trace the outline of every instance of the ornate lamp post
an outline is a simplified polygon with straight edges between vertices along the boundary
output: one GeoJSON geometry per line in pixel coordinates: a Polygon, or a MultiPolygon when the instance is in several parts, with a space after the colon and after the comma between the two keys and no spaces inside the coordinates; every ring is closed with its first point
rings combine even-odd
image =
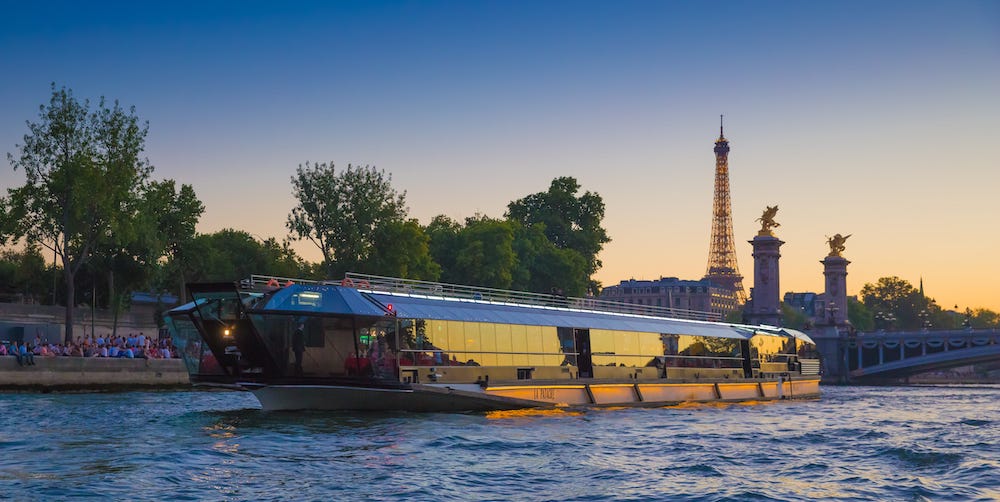
{"type": "Polygon", "coordinates": [[[889,312],[889,313],[879,311],[875,314],[874,318],[877,325],[881,331],[892,330],[892,323],[896,321],[896,318],[893,313],[889,312]]]}
{"type": "Polygon", "coordinates": [[[932,326],[929,320],[930,314],[925,310],[927,309],[922,309],[918,314],[918,316],[921,320],[921,326],[923,330],[926,330],[932,326]]]}

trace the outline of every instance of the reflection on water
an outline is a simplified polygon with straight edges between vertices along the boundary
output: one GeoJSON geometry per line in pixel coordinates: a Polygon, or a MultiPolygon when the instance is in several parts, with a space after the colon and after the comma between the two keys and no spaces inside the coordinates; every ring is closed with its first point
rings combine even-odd
{"type": "Polygon", "coordinates": [[[0,483],[4,494],[30,494],[30,498],[108,497],[118,499],[415,499],[419,500],[716,499],[744,500],[861,499],[1000,499],[1000,450],[995,443],[1000,434],[1000,387],[948,388],[824,388],[824,398],[812,401],[726,404],[722,403],[645,408],[522,410],[473,414],[262,412],[251,394],[222,392],[145,392],[106,394],[0,394],[0,483]]]}

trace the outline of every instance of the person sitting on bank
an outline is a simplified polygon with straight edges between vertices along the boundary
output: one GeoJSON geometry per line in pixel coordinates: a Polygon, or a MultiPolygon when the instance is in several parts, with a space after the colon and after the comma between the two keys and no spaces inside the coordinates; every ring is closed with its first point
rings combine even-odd
{"type": "Polygon", "coordinates": [[[34,355],[32,351],[28,350],[26,343],[19,345],[16,355],[19,366],[30,365],[35,365],[34,359],[34,355]]]}

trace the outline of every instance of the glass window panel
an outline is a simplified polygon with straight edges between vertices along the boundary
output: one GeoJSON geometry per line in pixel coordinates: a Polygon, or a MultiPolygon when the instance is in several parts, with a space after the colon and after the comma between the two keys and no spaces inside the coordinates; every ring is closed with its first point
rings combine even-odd
{"type": "Polygon", "coordinates": [[[792,344],[794,339],[789,337],[766,335],[759,334],[752,337],[750,342],[752,350],[756,350],[758,358],[762,360],[771,360],[775,354],[784,353],[793,353],[792,344]]]}
{"type": "Polygon", "coordinates": [[[412,326],[407,327],[410,334],[406,335],[411,341],[411,360],[412,364],[422,366],[429,366],[433,364],[433,346],[430,335],[434,329],[433,325],[434,321],[430,321],[421,319],[416,319],[412,321],[412,326]]]}
{"type": "Polygon", "coordinates": [[[659,334],[653,333],[637,333],[638,339],[640,360],[641,364],[637,364],[637,366],[645,366],[653,362],[653,358],[663,354],[663,343],[659,334]]]}
{"type": "Polygon", "coordinates": [[[447,328],[446,321],[434,320],[427,320],[425,332],[426,338],[425,348],[430,349],[448,349],[447,328]]]}
{"type": "Polygon", "coordinates": [[[453,364],[458,362],[460,357],[465,357],[465,329],[463,321],[447,321],[448,339],[449,343],[447,356],[449,360],[448,364],[453,364]]]}
{"type": "Polygon", "coordinates": [[[539,354],[543,351],[542,332],[540,326],[526,326],[527,348],[528,352],[530,352],[528,359],[528,364],[535,366],[543,365],[543,357],[539,354]]]}
{"type": "Polygon", "coordinates": [[[557,328],[546,326],[541,328],[541,350],[545,354],[542,358],[541,364],[547,366],[557,366],[561,364],[564,358],[561,349],[557,328]]]}
{"type": "Polygon", "coordinates": [[[484,323],[472,322],[464,322],[465,355],[458,357],[459,362],[464,364],[472,360],[481,365],[479,358],[479,354],[482,350],[481,330],[484,323]]]}
{"type": "Polygon", "coordinates": [[[615,356],[615,339],[613,331],[600,329],[591,329],[590,335],[592,358],[593,365],[598,366],[605,366],[616,365],[615,356]]]}
{"type": "Polygon", "coordinates": [[[495,325],[497,360],[497,365],[502,366],[513,366],[513,356],[510,354],[513,350],[511,325],[503,324],[499,324],[495,325]]]}
{"type": "Polygon", "coordinates": [[[426,340],[423,347],[425,354],[429,359],[428,363],[431,365],[440,365],[444,363],[444,352],[449,350],[448,329],[447,321],[433,320],[428,320],[426,323],[426,340]]]}
{"type": "Polygon", "coordinates": [[[530,365],[530,361],[527,355],[528,349],[526,334],[526,326],[522,325],[511,325],[511,339],[512,365],[519,366],[525,366],[530,365]]]}
{"type": "Polygon", "coordinates": [[[311,367],[315,373],[328,373],[367,376],[371,374],[370,363],[360,361],[369,359],[373,351],[372,346],[377,344],[378,329],[374,327],[368,328],[362,328],[358,330],[358,346],[359,353],[355,356],[355,334],[352,321],[348,319],[328,318],[316,318],[309,321],[310,329],[319,333],[324,337],[324,345],[318,348],[306,347],[303,359],[304,370],[308,372],[311,367]],[[362,334],[367,335],[365,345],[360,344],[362,334]]]}
{"type": "Polygon", "coordinates": [[[618,333],[615,343],[617,356],[634,356],[639,354],[638,332],[627,332],[623,331],[618,333]]]}
{"type": "Polygon", "coordinates": [[[411,319],[400,319],[398,332],[399,336],[399,362],[400,366],[409,366],[414,365],[418,357],[417,347],[419,347],[417,340],[417,325],[415,320],[411,319]]]}
{"type": "Polygon", "coordinates": [[[496,325],[489,323],[482,323],[480,326],[481,353],[477,361],[484,366],[496,366],[498,360],[496,352],[496,325]]]}

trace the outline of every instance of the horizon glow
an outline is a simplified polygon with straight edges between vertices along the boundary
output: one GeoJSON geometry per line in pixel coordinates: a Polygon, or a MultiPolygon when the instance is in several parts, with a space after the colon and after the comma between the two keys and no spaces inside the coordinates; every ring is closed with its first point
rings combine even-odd
{"type": "MultiPolygon", "coordinates": [[[[425,224],[440,213],[460,220],[478,213],[501,218],[508,202],[545,189],[555,176],[571,176],[604,198],[609,236],[596,278],[608,286],[627,279],[702,278],[708,258],[718,114],[726,114],[734,230],[745,288],[753,284],[750,241],[764,206],[779,205],[777,236],[782,239],[782,291],[822,291],[822,265],[828,235],[847,234],[848,294],[883,276],[898,276],[924,288],[943,307],[1000,309],[997,218],[1000,171],[993,149],[1000,125],[1000,4],[990,1],[842,3],[555,2],[380,2],[280,5],[263,2],[216,3],[10,5],[0,31],[0,62],[17,76],[0,81],[0,151],[13,153],[49,96],[49,82],[69,87],[79,99],[116,98],[150,123],[146,152],[156,169],[153,176],[192,184],[207,209],[197,230],[207,234],[227,227],[281,240],[292,201],[290,176],[304,161],[371,164],[392,173],[395,188],[406,191],[410,214],[425,224]]],[[[22,185],[25,177],[8,166],[0,171],[0,189],[22,185]]],[[[320,259],[314,246],[300,241],[294,249],[311,262],[320,259]]]]}

